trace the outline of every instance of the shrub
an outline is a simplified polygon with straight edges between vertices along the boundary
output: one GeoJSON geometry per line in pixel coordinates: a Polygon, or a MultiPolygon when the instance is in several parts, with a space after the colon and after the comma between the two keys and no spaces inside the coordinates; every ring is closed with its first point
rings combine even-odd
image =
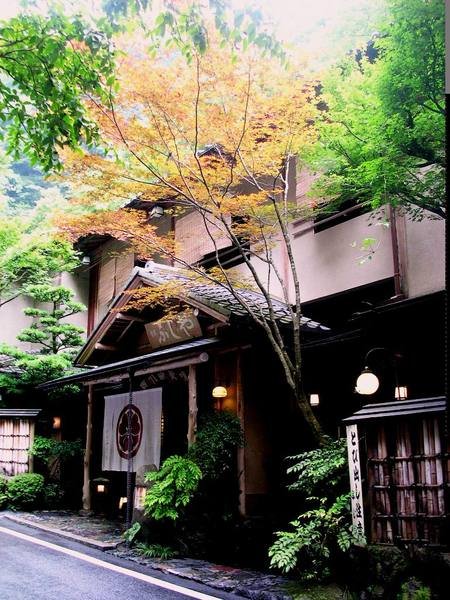
{"type": "Polygon", "coordinates": [[[63,440],[63,441],[53,439],[41,436],[36,436],[32,445],[29,451],[29,454],[40,459],[46,463],[53,459],[59,459],[63,461],[80,455],[82,454],[83,448],[80,440],[72,441],[63,440]]]}
{"type": "Polygon", "coordinates": [[[276,540],[269,550],[270,565],[286,573],[293,570],[298,570],[302,580],[321,580],[330,575],[330,565],[336,552],[346,552],[353,543],[360,541],[352,525],[350,506],[350,494],[342,492],[349,489],[347,467],[347,453],[345,440],[329,440],[324,447],[303,453],[288,459],[296,462],[286,471],[297,476],[297,480],[287,488],[300,491],[306,496],[306,502],[312,505],[311,509],[304,512],[291,522],[291,530],[276,532],[276,540]]]}
{"type": "Polygon", "coordinates": [[[202,473],[199,467],[190,459],[176,455],[173,455],[164,461],[159,471],[146,473],[146,481],[153,484],[151,488],[147,491],[144,502],[144,511],[147,516],[157,520],[168,518],[168,519],[177,520],[181,513],[181,509],[185,507],[189,503],[198,487],[200,481],[202,477],[202,473]]]}
{"type": "Polygon", "coordinates": [[[327,509],[327,499],[309,498],[314,502],[319,502],[319,506],[303,513],[295,520],[289,523],[294,530],[276,532],[276,540],[269,550],[270,565],[277,568],[286,573],[295,569],[299,569],[302,580],[318,580],[326,578],[330,573],[328,562],[331,556],[333,546],[337,544],[338,548],[342,551],[347,551],[355,539],[349,519],[349,493],[338,497],[327,509]]]}
{"type": "Polygon", "coordinates": [[[55,483],[49,483],[44,486],[43,491],[43,504],[46,509],[51,509],[60,508],[61,504],[64,494],[64,492],[59,484],[55,483]]]}
{"type": "Polygon", "coordinates": [[[23,473],[12,477],[8,482],[7,491],[8,501],[8,505],[13,508],[25,508],[29,509],[34,507],[41,501],[44,488],[44,478],[42,475],[34,473],[23,473]]]}
{"type": "Polygon", "coordinates": [[[176,557],[178,553],[173,549],[169,546],[164,545],[160,544],[148,544],[140,543],[136,545],[136,549],[138,553],[145,557],[150,558],[160,558],[165,560],[176,557]]]}
{"type": "Polygon", "coordinates": [[[202,472],[204,478],[215,480],[231,470],[234,464],[234,452],[236,448],[243,446],[243,435],[239,420],[234,414],[226,411],[218,411],[216,410],[204,416],[199,422],[199,428],[196,437],[196,441],[189,450],[188,457],[198,465],[202,472]]]}
{"type": "Polygon", "coordinates": [[[6,505],[7,501],[7,481],[4,477],[0,477],[0,509],[1,509],[6,505]]]}

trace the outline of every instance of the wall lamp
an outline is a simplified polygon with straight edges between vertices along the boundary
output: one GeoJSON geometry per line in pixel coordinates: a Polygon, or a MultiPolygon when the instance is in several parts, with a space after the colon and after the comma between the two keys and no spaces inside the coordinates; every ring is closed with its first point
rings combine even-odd
{"type": "Polygon", "coordinates": [[[407,386],[398,386],[398,381],[396,365],[396,359],[401,356],[393,353],[387,349],[382,347],[376,347],[368,351],[364,359],[364,368],[362,372],[357,378],[355,390],[358,394],[365,395],[372,395],[378,390],[380,383],[378,378],[371,370],[368,365],[368,359],[371,354],[377,351],[384,351],[392,356],[392,364],[394,369],[396,385],[394,395],[397,400],[403,400],[407,398],[407,386]]]}
{"type": "Polygon", "coordinates": [[[310,405],[313,406],[318,406],[320,402],[320,399],[319,394],[315,394],[317,393],[313,394],[310,394],[310,405]]]}
{"type": "Polygon", "coordinates": [[[164,214],[164,209],[162,206],[158,205],[155,205],[150,209],[149,214],[150,218],[161,218],[164,214]]]}
{"type": "Polygon", "coordinates": [[[227,388],[223,386],[215,386],[212,391],[212,394],[213,398],[223,398],[227,397],[227,388]]]}

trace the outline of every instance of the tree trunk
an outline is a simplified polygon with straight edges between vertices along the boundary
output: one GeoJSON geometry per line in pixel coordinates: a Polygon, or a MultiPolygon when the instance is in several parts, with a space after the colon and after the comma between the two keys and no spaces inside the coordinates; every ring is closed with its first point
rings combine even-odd
{"type": "Polygon", "coordinates": [[[307,396],[303,391],[297,390],[295,394],[295,398],[297,405],[301,412],[303,417],[305,420],[313,437],[315,442],[320,446],[324,446],[326,437],[322,429],[322,427],[312,409],[307,396]]]}

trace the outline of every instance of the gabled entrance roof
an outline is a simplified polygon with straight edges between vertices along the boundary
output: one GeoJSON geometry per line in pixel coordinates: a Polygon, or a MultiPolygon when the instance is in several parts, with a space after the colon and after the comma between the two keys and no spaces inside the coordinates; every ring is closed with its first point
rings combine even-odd
{"type": "MultiPolygon", "coordinates": [[[[179,282],[187,290],[179,299],[213,318],[219,322],[228,323],[232,320],[245,318],[248,314],[240,302],[229,289],[218,284],[205,284],[192,279],[186,271],[176,268],[152,262],[147,262],[145,267],[136,267],[124,289],[114,300],[107,315],[100,321],[79,353],[75,360],[76,365],[85,365],[96,348],[106,347],[104,340],[105,336],[113,337],[120,341],[133,324],[143,322],[139,316],[132,316],[119,310],[130,302],[131,297],[129,291],[144,286],[156,286],[170,282],[179,282]]],[[[266,300],[262,294],[251,290],[239,289],[239,295],[252,310],[262,317],[269,318],[269,312],[266,300]]],[[[287,304],[275,298],[271,298],[274,313],[281,324],[290,324],[290,310],[287,304]]],[[[329,328],[306,317],[301,317],[301,325],[303,332],[328,332],[329,328]]]]}

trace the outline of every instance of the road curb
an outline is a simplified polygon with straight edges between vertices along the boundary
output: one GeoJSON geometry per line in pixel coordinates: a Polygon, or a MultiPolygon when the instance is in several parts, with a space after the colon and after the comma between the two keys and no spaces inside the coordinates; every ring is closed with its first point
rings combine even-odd
{"type": "Polygon", "coordinates": [[[18,517],[13,515],[6,514],[2,517],[18,524],[24,525],[39,530],[54,534],[67,539],[78,542],[90,547],[104,551],[116,549],[122,542],[121,541],[115,542],[103,542],[95,540],[67,531],[44,525],[22,517],[18,517]]]}

